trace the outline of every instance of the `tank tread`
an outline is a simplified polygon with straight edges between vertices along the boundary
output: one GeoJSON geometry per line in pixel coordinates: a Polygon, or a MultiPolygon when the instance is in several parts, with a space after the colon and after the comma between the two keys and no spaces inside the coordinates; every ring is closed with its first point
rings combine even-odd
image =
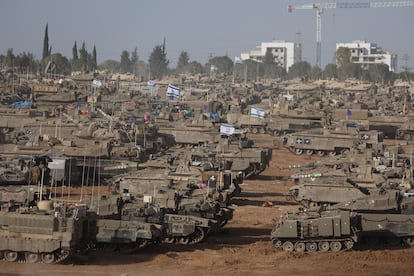
{"type": "Polygon", "coordinates": [[[196,227],[195,231],[191,234],[187,236],[167,237],[165,237],[162,241],[163,243],[174,244],[179,244],[190,245],[199,243],[203,241],[206,237],[208,233],[209,228],[200,227],[196,227]]]}
{"type": "Polygon", "coordinates": [[[274,239],[272,240],[275,247],[281,249],[286,252],[296,252],[300,253],[305,252],[309,253],[320,252],[336,252],[348,250],[352,249],[355,241],[351,238],[341,238],[339,239],[310,239],[306,240],[296,239],[282,239],[284,240],[274,239]]]}
{"type": "Polygon", "coordinates": [[[71,255],[71,251],[62,249],[59,251],[50,252],[42,253],[23,252],[7,251],[7,250],[0,252],[0,260],[5,260],[10,262],[27,263],[37,263],[54,264],[59,263],[67,259],[71,255]],[[6,254],[10,254],[8,258],[6,254]]]}

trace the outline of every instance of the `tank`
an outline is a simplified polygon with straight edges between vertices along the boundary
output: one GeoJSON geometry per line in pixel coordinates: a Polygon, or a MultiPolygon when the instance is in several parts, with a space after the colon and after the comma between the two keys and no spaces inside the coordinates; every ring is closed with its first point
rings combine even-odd
{"type": "Polygon", "coordinates": [[[97,232],[94,241],[95,247],[101,249],[103,248],[116,250],[122,253],[133,253],[138,250],[153,244],[159,243],[162,237],[163,229],[161,225],[153,223],[147,223],[138,221],[128,220],[119,217],[117,218],[98,218],[96,221],[96,226],[97,232]]]}
{"type": "Polygon", "coordinates": [[[414,118],[406,118],[404,122],[397,128],[396,133],[396,138],[403,139],[409,141],[414,137],[414,118]]]}
{"type": "MultiPolygon", "coordinates": [[[[125,241],[128,249],[133,244],[127,245],[134,239],[130,238],[124,239],[119,232],[119,225],[124,225],[127,227],[134,227],[134,225],[145,226],[147,231],[140,230],[142,234],[147,233],[139,237],[139,242],[145,241],[144,245],[148,244],[148,242],[155,243],[159,241],[166,243],[191,244],[198,243],[205,239],[208,233],[217,229],[220,227],[218,221],[210,218],[202,217],[192,212],[185,213],[179,211],[173,198],[166,200],[166,205],[162,205],[154,200],[153,196],[134,197],[129,194],[115,195],[99,203],[99,213],[107,218],[112,214],[119,214],[119,222],[112,222],[113,226],[108,236],[104,239],[99,239],[102,234],[98,234],[97,242],[110,242],[116,245],[125,241]]],[[[128,229],[126,236],[136,237],[133,229],[128,229]]],[[[135,243],[139,246],[141,243],[135,243]]]]}
{"type": "Polygon", "coordinates": [[[60,204],[54,207],[50,204],[43,204],[39,208],[27,209],[22,209],[17,212],[10,212],[3,209],[0,215],[0,253],[1,257],[10,262],[26,262],[31,263],[42,262],[47,264],[60,262],[69,257],[72,253],[86,249],[85,239],[89,238],[84,234],[89,232],[89,221],[85,206],[81,205],[69,205],[65,203],[60,204]]]}
{"type": "Polygon", "coordinates": [[[271,240],[276,248],[280,248],[288,252],[314,252],[339,251],[353,248],[354,244],[360,242],[367,237],[379,237],[383,243],[385,239],[397,243],[400,241],[408,246],[414,246],[414,197],[410,197],[398,190],[392,190],[378,189],[368,196],[334,205],[324,209],[306,209],[286,214],[273,228],[270,235],[271,240]]]}

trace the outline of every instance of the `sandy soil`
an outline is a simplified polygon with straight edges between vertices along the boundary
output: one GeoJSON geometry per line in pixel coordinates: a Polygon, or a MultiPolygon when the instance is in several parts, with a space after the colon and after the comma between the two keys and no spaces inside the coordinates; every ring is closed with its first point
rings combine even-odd
{"type": "Polygon", "coordinates": [[[374,248],[364,246],[348,251],[336,253],[294,254],[287,253],[274,249],[269,239],[270,232],[273,225],[283,213],[299,206],[286,200],[284,194],[291,184],[287,179],[292,171],[280,168],[287,165],[306,163],[317,157],[298,157],[283,148],[275,148],[270,167],[259,177],[245,181],[242,194],[233,200],[234,219],[227,224],[223,232],[211,236],[203,243],[193,246],[161,245],[145,249],[135,255],[119,255],[113,252],[94,252],[89,255],[88,260],[82,260],[73,259],[63,264],[49,265],[40,264],[32,265],[0,261],[0,275],[154,275],[339,275],[414,275],[414,248],[404,248],[398,247],[386,248],[380,245],[374,248]]]}

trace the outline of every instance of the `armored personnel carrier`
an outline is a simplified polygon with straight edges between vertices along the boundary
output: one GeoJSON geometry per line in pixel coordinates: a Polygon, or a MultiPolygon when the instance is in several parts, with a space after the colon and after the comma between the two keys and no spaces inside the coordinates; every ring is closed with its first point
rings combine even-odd
{"type": "Polygon", "coordinates": [[[314,129],[307,131],[298,132],[286,135],[283,139],[283,144],[294,153],[298,155],[305,153],[308,155],[316,154],[320,156],[323,156],[327,154],[334,156],[340,153],[347,153],[352,149],[360,147],[367,148],[372,148],[375,152],[380,153],[383,151],[383,136],[381,132],[373,131],[360,132],[355,129],[350,128],[348,129],[335,130],[323,129],[314,129]]]}
{"type": "Polygon", "coordinates": [[[388,239],[401,241],[408,246],[414,246],[414,197],[410,197],[398,190],[388,189],[390,190],[380,189],[373,193],[368,196],[334,205],[324,210],[318,209],[301,210],[293,213],[289,213],[280,220],[273,228],[270,235],[272,241],[276,248],[280,248],[287,252],[314,252],[319,251],[323,252],[330,251],[336,252],[345,249],[351,249],[355,243],[361,242],[366,237],[371,237],[376,236],[380,237],[383,241],[388,239]]]}
{"type": "Polygon", "coordinates": [[[326,177],[316,177],[311,180],[305,181],[297,185],[292,186],[289,190],[288,194],[289,198],[294,200],[307,208],[314,206],[334,204],[362,197],[363,196],[369,195],[369,189],[360,186],[345,176],[328,176],[326,177]]]}
{"type": "Polygon", "coordinates": [[[30,263],[42,262],[47,264],[59,262],[69,257],[73,252],[85,249],[87,237],[84,233],[89,233],[89,221],[85,206],[81,205],[73,205],[69,206],[63,203],[53,208],[51,201],[39,201],[39,208],[34,211],[28,209],[17,212],[11,212],[7,211],[0,213],[0,256],[6,260],[11,262],[22,261],[30,263]]]}

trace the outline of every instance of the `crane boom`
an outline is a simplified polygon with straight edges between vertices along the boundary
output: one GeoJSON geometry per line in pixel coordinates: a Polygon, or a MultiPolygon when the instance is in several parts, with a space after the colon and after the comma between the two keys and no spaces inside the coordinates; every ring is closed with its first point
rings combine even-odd
{"type": "Polygon", "coordinates": [[[294,6],[290,5],[288,7],[288,12],[293,12],[293,10],[303,10],[312,9],[316,10],[316,65],[321,68],[321,41],[322,43],[321,35],[322,21],[321,23],[322,16],[324,9],[350,8],[386,8],[403,7],[414,6],[414,1],[390,1],[386,2],[344,2],[334,3],[336,2],[328,3],[317,3],[294,6]]]}

